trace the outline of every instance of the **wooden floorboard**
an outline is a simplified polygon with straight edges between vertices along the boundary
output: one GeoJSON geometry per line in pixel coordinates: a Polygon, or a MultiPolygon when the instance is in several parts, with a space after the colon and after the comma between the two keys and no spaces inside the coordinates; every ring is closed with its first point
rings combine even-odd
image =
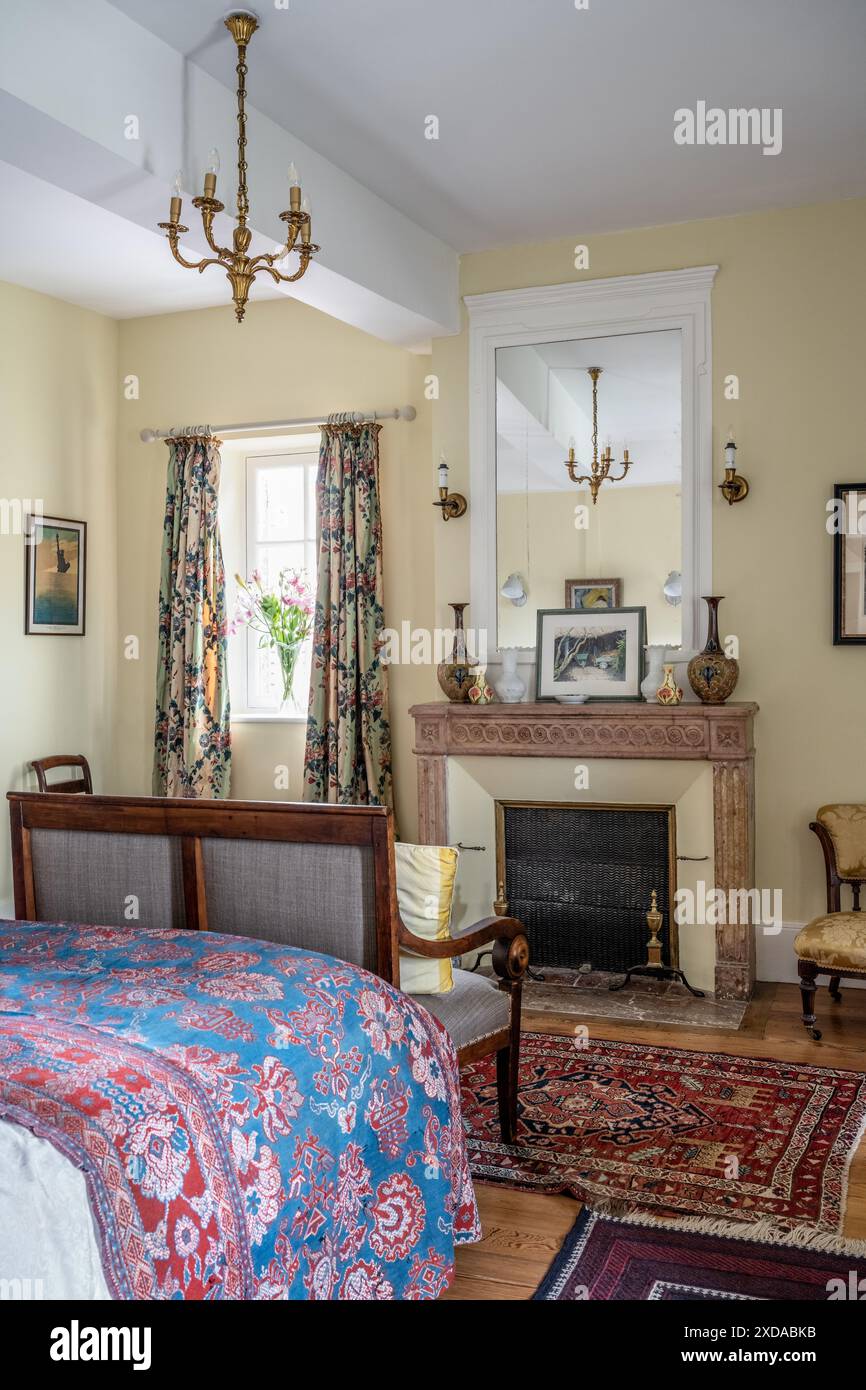
{"type": "MultiPolygon", "coordinates": [[[[590,1038],[639,1042],[797,1063],[811,1063],[863,1071],[866,1063],[866,990],[845,990],[842,1004],[834,1004],[822,989],[816,1001],[822,1040],[816,1043],[807,1035],[800,1018],[800,993],[795,985],[760,984],[738,1031],[734,1032],[548,1014],[524,1013],[524,1030],[564,1035],[573,1034],[577,1025],[586,1024],[590,1038]]],[[[457,1249],[455,1280],[442,1297],[452,1300],[481,1301],[531,1299],[581,1208],[571,1197],[519,1192],[491,1185],[475,1184],[484,1238],[479,1243],[457,1249]]],[[[864,1137],[851,1163],[844,1231],[848,1237],[866,1239],[866,1141],[864,1137]]]]}

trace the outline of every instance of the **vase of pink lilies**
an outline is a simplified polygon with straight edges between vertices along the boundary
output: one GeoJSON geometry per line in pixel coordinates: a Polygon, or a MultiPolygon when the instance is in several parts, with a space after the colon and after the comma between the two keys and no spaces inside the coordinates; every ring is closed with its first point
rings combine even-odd
{"type": "Polygon", "coordinates": [[[280,571],[275,588],[266,586],[259,571],[255,570],[246,581],[238,573],[234,577],[239,587],[238,606],[232,632],[245,625],[259,635],[258,648],[276,650],[282,673],[284,703],[290,700],[298,656],[313,629],[314,600],[306,573],[301,570],[287,568],[280,571]]]}

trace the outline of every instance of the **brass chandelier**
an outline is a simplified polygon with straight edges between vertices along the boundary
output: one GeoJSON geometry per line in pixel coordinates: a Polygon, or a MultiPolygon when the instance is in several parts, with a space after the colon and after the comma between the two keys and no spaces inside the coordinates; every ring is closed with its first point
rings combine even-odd
{"type": "Polygon", "coordinates": [[[203,195],[193,199],[193,206],[200,210],[205,237],[213,255],[196,262],[187,261],[178,250],[179,237],[190,230],[181,224],[181,176],[176,177],[169,221],[157,224],[165,232],[174,258],[182,267],[200,272],[212,264],[223,268],[231,285],[237,320],[242,322],[252,282],[259,273],[267,273],[278,283],[298,281],[305,273],[312,257],[320,248],[311,242],[311,221],[309,199],[302,198],[300,182],[293,163],[289,168],[290,207],[278,216],[287,224],[286,243],[273,252],[250,257],[248,253],[252,234],[247,225],[249,206],[246,178],[246,50],[250,39],[258,27],[258,18],[248,10],[231,13],[224,21],[237,45],[237,93],[238,151],[237,220],[231,249],[218,245],[213,236],[213,225],[216,214],[224,210],[224,204],[216,199],[216,181],[219,170],[219,155],[213,150],[205,173],[203,195]],[[294,274],[284,274],[275,267],[294,250],[299,254],[299,267],[294,274]]]}
{"type": "Polygon", "coordinates": [[[598,378],[602,372],[602,368],[594,367],[587,370],[592,380],[592,401],[593,425],[592,436],[593,454],[590,475],[577,475],[575,471],[577,466],[574,447],[569,447],[569,456],[565,466],[572,482],[578,484],[587,483],[590,489],[593,505],[597,504],[598,491],[605,481],[614,482],[624,480],[634,460],[629,460],[629,449],[623,449],[622,474],[613,477],[609,472],[613,464],[610,444],[603,449],[600,458],[598,451],[598,431],[597,400],[598,378]]]}

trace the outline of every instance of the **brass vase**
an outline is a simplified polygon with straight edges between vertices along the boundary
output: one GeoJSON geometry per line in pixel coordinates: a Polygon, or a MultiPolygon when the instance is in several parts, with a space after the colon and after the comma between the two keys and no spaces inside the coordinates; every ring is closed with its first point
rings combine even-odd
{"type": "Polygon", "coordinates": [[[732,693],[740,676],[738,662],[724,653],[719,640],[718,619],[718,606],[721,601],[721,596],[704,596],[704,600],[708,605],[708,632],[704,649],[690,660],[688,667],[688,678],[693,691],[704,704],[723,704],[732,693]]]}
{"type": "Polygon", "coordinates": [[[464,626],[464,611],[469,603],[450,603],[455,615],[454,634],[450,656],[437,665],[437,676],[440,687],[449,700],[453,702],[464,702],[468,700],[469,692],[474,683],[474,679],[477,663],[467,648],[464,626]]]}

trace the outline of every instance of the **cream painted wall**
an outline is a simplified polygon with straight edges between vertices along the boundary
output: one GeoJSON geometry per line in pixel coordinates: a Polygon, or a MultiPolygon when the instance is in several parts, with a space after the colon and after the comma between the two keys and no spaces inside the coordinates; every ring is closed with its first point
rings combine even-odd
{"type": "MultiPolygon", "coordinates": [[[[117,654],[116,603],[115,430],[122,385],[117,372],[117,324],[99,315],[13,285],[0,283],[0,416],[3,422],[3,449],[0,458],[0,496],[7,501],[42,499],[45,513],[88,522],[85,636],[24,636],[24,542],[21,534],[0,534],[0,646],[3,676],[0,692],[0,768],[5,789],[35,789],[35,780],[26,767],[31,758],[62,752],[83,752],[91,762],[95,784],[101,791],[112,784],[111,751],[117,654]]],[[[5,811],[0,842],[0,912],[11,912],[11,872],[5,811]]]]}
{"type": "MultiPolygon", "coordinates": [[[[825,530],[825,504],[835,481],[857,481],[863,477],[863,338],[866,319],[866,200],[846,202],[590,237],[590,269],[574,272],[574,244],[584,240],[578,226],[570,239],[467,256],[462,263],[463,294],[718,263],[720,267],[712,295],[714,454],[717,481],[722,475],[722,447],[729,428],[736,433],[739,467],[753,485],[749,500],[730,509],[716,492],[714,508],[714,589],[727,598],[721,610],[723,632],[739,637],[741,672],[737,698],[757,701],[757,876],[759,886],[782,889],[785,920],[801,921],[824,909],[822,858],[807,823],[824,800],[866,800],[866,649],[833,648],[831,617],[832,543],[825,530]],[[740,400],[724,399],[724,380],[730,373],[739,376],[740,400]]],[[[467,332],[435,342],[433,367],[441,386],[433,423],[433,452],[446,451],[453,489],[469,494],[467,332]]],[[[469,596],[470,553],[468,528],[458,523],[437,531],[438,566],[437,613],[442,621],[447,600],[469,596]]],[[[466,825],[463,839],[478,843],[481,829],[466,825]]]]}
{"type": "MultiPolygon", "coordinates": [[[[228,307],[127,321],[120,325],[120,370],[140,378],[140,400],[122,403],[119,422],[118,479],[120,631],[140,637],[141,661],[120,663],[116,761],[117,787],[129,794],[150,792],[153,723],[156,616],[166,461],[165,444],[142,445],[138,430],[186,423],[282,419],[348,409],[415,404],[419,415],[413,423],[385,422],[380,438],[387,622],[397,629],[404,618],[430,628],[434,611],[435,482],[430,441],[430,407],[423,394],[428,360],[382,342],[293,300],[251,303],[240,327],[228,307]]],[[[239,723],[233,726],[233,796],[268,799],[300,797],[304,736],[302,723],[239,723]],[[274,791],[274,768],[281,763],[290,767],[289,793],[274,791]]],[[[397,814],[401,832],[410,839],[417,831],[416,782],[408,706],[435,697],[438,689],[432,667],[392,666],[391,691],[397,814]]]]}
{"type": "MultiPolygon", "coordinates": [[[[534,492],[529,495],[529,601],[519,609],[500,596],[498,600],[498,646],[535,646],[537,610],[563,607],[565,578],[621,578],[621,605],[647,607],[647,643],[679,645],[681,638],[680,610],[664,602],[663,585],[669,573],[681,567],[681,526],[680,487],[610,487],[603,490],[589,529],[575,529],[575,498],[561,491],[534,492]]],[[[501,581],[514,570],[527,577],[527,500],[525,495],[510,493],[497,498],[497,571],[501,581]]],[[[583,506],[591,506],[588,490],[574,493],[583,506]]]]}

